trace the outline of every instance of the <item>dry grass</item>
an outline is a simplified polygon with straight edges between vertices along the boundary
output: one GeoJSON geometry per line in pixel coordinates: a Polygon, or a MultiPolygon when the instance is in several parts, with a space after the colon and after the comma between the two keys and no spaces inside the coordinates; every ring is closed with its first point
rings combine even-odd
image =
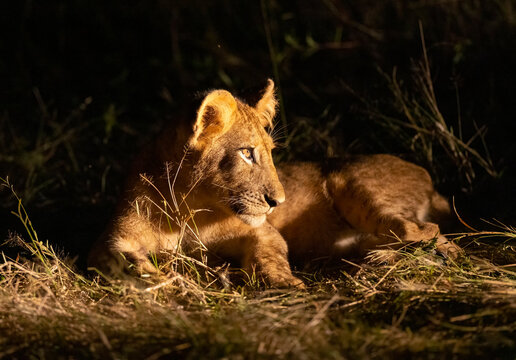
{"type": "Polygon", "coordinates": [[[394,250],[376,250],[360,263],[345,261],[340,265],[311,273],[300,273],[308,285],[308,291],[265,290],[252,281],[241,287],[222,279],[228,274],[178,253],[174,270],[157,280],[135,283],[126,281],[110,282],[82,275],[49,245],[39,240],[20,201],[15,213],[26,225],[28,242],[13,234],[11,239],[27,257],[9,258],[4,255],[0,271],[0,358],[157,358],[177,356],[183,358],[259,358],[268,357],[306,359],[319,358],[388,358],[403,356],[423,358],[462,357],[482,357],[488,353],[499,358],[510,358],[516,348],[516,254],[513,249],[516,232],[509,226],[490,231],[457,235],[468,254],[457,262],[447,260],[436,254],[432,245],[395,251],[396,262],[385,262],[384,258],[392,258],[394,250]]]}

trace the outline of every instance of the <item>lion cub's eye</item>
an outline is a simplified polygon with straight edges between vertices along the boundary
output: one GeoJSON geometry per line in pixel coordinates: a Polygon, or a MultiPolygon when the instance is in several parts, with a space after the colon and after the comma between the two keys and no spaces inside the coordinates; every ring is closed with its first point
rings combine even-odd
{"type": "Polygon", "coordinates": [[[239,154],[248,164],[252,164],[254,161],[253,148],[242,148],[244,149],[240,149],[239,154]]]}
{"type": "Polygon", "coordinates": [[[243,149],[242,152],[245,157],[250,160],[252,160],[252,153],[250,149],[243,149]]]}

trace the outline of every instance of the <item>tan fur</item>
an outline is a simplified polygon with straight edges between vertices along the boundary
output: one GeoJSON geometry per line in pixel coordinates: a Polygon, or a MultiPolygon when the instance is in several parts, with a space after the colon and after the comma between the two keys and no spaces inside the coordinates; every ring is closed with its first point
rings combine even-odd
{"type": "Polygon", "coordinates": [[[272,125],[276,104],[273,83],[270,79],[262,97],[254,108],[235,98],[226,90],[216,90],[209,93],[200,106],[193,126],[189,128],[172,128],[164,132],[155,143],[145,149],[135,162],[124,194],[118,206],[116,216],[90,253],[89,264],[105,273],[118,275],[127,270],[129,263],[133,264],[138,273],[155,273],[156,269],[149,260],[151,255],[159,259],[180,249],[194,255],[201,246],[223,257],[239,259],[245,271],[257,271],[272,287],[302,286],[302,282],[292,275],[288,261],[288,253],[297,258],[308,259],[320,256],[341,256],[353,251],[363,251],[398,238],[402,241],[421,241],[437,238],[438,247],[444,252],[455,254],[459,250],[442,236],[434,219],[443,218],[449,210],[446,200],[434,191],[429,175],[424,169],[389,155],[377,155],[348,160],[336,167],[324,171],[319,165],[306,163],[282,165],[277,172],[270,155],[274,144],[264,127],[272,125]],[[145,173],[144,181],[139,177],[145,173]]]}
{"type": "Polygon", "coordinates": [[[441,220],[450,215],[450,209],[446,200],[434,190],[430,177],[423,168],[389,155],[371,155],[347,159],[337,166],[323,171],[318,164],[301,163],[278,166],[278,174],[286,192],[286,202],[267,219],[286,239],[292,258],[304,259],[333,256],[337,257],[357,253],[361,253],[383,244],[402,245],[412,241],[425,241],[436,239],[438,250],[451,257],[455,257],[461,250],[441,235],[439,227],[434,221],[441,220]]]}

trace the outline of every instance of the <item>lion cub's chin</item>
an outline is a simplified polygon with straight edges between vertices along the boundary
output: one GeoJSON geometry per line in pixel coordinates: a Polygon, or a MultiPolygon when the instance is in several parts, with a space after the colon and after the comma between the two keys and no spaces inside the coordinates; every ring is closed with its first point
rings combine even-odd
{"type": "Polygon", "coordinates": [[[239,214],[238,217],[245,223],[253,227],[257,227],[261,225],[265,222],[266,218],[266,214],[260,215],[251,215],[239,214]]]}

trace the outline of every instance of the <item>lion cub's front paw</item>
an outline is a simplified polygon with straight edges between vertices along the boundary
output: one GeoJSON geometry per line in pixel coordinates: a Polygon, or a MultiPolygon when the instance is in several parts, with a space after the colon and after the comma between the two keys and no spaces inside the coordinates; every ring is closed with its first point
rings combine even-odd
{"type": "Polygon", "coordinates": [[[295,288],[301,290],[307,289],[302,280],[292,275],[285,275],[281,276],[281,275],[270,276],[270,274],[267,278],[267,282],[270,287],[277,288],[295,288]]]}
{"type": "Polygon", "coordinates": [[[437,240],[436,247],[437,251],[447,258],[448,258],[452,260],[456,260],[460,255],[464,254],[464,250],[460,247],[454,243],[447,240],[444,236],[440,236],[437,240]]]}
{"type": "Polygon", "coordinates": [[[293,287],[299,290],[306,290],[306,286],[302,280],[296,277],[293,277],[290,283],[289,282],[289,287],[293,287]]]}

